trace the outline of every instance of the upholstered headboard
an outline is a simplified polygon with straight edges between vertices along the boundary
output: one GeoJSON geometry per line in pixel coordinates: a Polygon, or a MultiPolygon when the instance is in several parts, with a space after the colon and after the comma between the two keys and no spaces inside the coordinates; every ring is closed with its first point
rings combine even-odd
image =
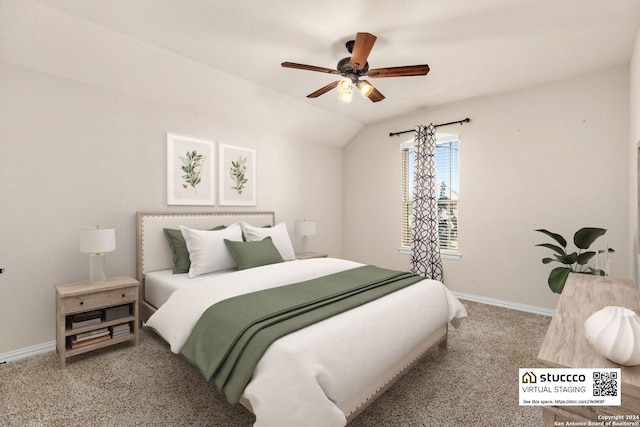
{"type": "Polygon", "coordinates": [[[136,212],[136,221],[137,236],[136,245],[136,275],[141,284],[141,318],[145,321],[155,308],[147,304],[144,298],[144,277],[147,272],[169,269],[173,268],[173,257],[163,232],[163,228],[170,228],[177,229],[181,225],[191,228],[202,229],[209,229],[222,225],[229,225],[236,222],[245,222],[258,227],[270,225],[275,225],[275,213],[268,212],[192,212],[188,213],[172,212],[136,212]]]}
{"type": "Polygon", "coordinates": [[[275,225],[275,217],[274,212],[208,212],[204,213],[138,212],[136,216],[137,226],[137,279],[141,281],[147,272],[173,268],[173,261],[172,254],[163,232],[163,228],[172,228],[177,229],[181,225],[198,229],[209,229],[221,225],[229,225],[236,222],[246,222],[255,226],[275,225]]]}

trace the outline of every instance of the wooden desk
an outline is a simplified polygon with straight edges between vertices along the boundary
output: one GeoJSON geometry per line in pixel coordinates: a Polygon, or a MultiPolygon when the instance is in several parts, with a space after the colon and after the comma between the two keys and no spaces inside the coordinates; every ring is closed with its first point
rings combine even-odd
{"type": "Polygon", "coordinates": [[[581,274],[571,273],[566,283],[537,358],[545,367],[558,368],[621,368],[621,406],[550,406],[542,407],[545,426],[561,425],[554,423],[570,421],[599,422],[598,415],[640,415],[640,366],[626,367],[614,363],[602,356],[585,340],[584,323],[590,315],[606,306],[619,306],[628,308],[640,315],[640,293],[632,281],[581,274]]]}

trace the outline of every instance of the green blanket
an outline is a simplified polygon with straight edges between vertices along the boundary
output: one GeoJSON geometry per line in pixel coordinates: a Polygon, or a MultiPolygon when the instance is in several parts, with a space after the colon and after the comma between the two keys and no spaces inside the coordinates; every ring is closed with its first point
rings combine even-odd
{"type": "Polygon", "coordinates": [[[229,298],[211,306],[203,313],[180,352],[193,364],[198,367],[209,381],[212,377],[216,385],[224,393],[230,403],[237,403],[245,387],[251,379],[254,368],[271,343],[283,336],[330,317],[376,299],[422,280],[421,276],[370,266],[364,266],[298,283],[229,298]]]}

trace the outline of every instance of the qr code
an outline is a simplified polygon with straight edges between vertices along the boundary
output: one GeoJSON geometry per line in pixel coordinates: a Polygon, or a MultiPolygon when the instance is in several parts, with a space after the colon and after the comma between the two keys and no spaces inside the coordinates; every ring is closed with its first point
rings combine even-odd
{"type": "Polygon", "coordinates": [[[593,372],[593,396],[617,396],[618,384],[617,385],[618,377],[617,372],[614,371],[610,372],[593,372]]]}

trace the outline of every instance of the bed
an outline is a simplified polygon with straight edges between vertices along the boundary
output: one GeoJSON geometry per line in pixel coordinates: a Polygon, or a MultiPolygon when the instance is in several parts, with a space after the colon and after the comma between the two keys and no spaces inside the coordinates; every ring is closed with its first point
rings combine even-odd
{"type": "MultiPolygon", "coordinates": [[[[289,333],[266,345],[239,397],[239,402],[256,415],[255,427],[306,425],[344,426],[391,386],[405,373],[437,347],[447,348],[448,325],[457,326],[467,315],[465,308],[440,282],[413,278],[412,282],[392,292],[289,333]]],[[[274,212],[210,213],[140,213],[136,214],[137,230],[137,276],[141,283],[141,317],[144,323],[168,342],[172,352],[190,356],[188,350],[206,314],[213,308],[239,297],[248,297],[264,292],[287,292],[297,286],[331,278],[375,268],[350,261],[332,258],[296,260],[284,223],[276,224],[274,212]],[[202,269],[202,248],[198,246],[199,239],[219,238],[224,233],[226,240],[238,240],[237,226],[244,236],[239,238],[254,243],[226,243],[230,253],[237,247],[252,249],[265,246],[271,257],[275,246],[283,261],[253,264],[242,257],[231,256],[241,268],[227,268],[229,260],[219,251],[214,258],[207,252],[206,260],[219,259],[220,265],[202,269]],[[194,261],[187,271],[178,268],[175,248],[171,249],[166,229],[184,236],[191,250],[189,257],[194,261]]]]}

